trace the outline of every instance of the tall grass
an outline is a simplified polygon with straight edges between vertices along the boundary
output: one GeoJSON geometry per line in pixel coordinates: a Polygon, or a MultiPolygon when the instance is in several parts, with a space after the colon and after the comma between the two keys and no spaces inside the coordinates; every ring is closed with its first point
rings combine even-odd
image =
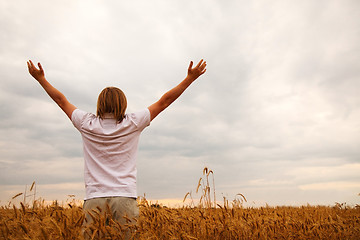
{"type": "MultiPolygon", "coordinates": [[[[360,206],[350,207],[345,204],[338,203],[333,206],[272,207],[263,207],[255,208],[242,206],[246,199],[242,194],[238,194],[234,200],[230,201],[224,198],[222,203],[216,202],[214,187],[214,172],[205,168],[197,186],[197,192],[201,194],[200,200],[196,205],[193,200],[187,205],[177,208],[170,208],[149,203],[145,198],[139,199],[140,215],[136,225],[121,225],[109,218],[109,214],[93,214],[94,222],[89,227],[92,239],[124,239],[124,232],[130,232],[133,239],[360,239],[360,206]]],[[[0,239],[83,239],[82,232],[82,224],[84,217],[81,205],[73,199],[62,206],[56,201],[49,205],[42,200],[23,202],[18,207],[10,203],[0,208],[0,239]]],[[[190,191],[184,199],[192,199],[190,191]]]]}

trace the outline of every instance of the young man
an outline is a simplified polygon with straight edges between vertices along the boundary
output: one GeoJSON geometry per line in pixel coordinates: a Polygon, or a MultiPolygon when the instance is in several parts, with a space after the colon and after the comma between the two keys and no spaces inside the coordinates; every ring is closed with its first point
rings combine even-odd
{"type": "MultiPolygon", "coordinates": [[[[47,93],[58,105],[66,114],[81,134],[83,142],[84,162],[84,176],[86,192],[84,207],[85,212],[98,208],[104,209],[109,206],[113,218],[123,224],[125,223],[124,214],[131,218],[138,218],[139,212],[136,200],[137,196],[136,187],[136,159],[140,134],[144,128],[148,126],[153,119],[179,97],[190,85],[193,82],[206,71],[206,63],[202,59],[193,69],[193,63],[191,60],[188,70],[187,77],[175,87],[167,92],[156,102],[147,108],[135,113],[125,114],[127,103],[124,93],[119,89],[115,87],[109,87],[104,89],[100,94],[98,98],[96,115],[78,109],[67,100],[65,96],[48,82],[45,77],[44,70],[39,62],[37,68],[30,59],[27,63],[29,72],[39,83],[47,93]]],[[[86,223],[92,222],[89,214],[86,214],[86,223]]]]}

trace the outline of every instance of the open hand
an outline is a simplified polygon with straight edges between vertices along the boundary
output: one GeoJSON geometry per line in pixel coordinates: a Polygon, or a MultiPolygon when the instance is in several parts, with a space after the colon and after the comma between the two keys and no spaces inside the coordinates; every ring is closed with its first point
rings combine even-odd
{"type": "Polygon", "coordinates": [[[45,76],[44,71],[40,63],[38,63],[39,70],[36,66],[35,66],[31,60],[30,59],[27,63],[28,67],[28,70],[29,72],[35,79],[39,81],[39,79],[44,78],[45,76]]]}
{"type": "Polygon", "coordinates": [[[206,61],[202,61],[204,60],[202,58],[199,63],[195,66],[197,67],[192,68],[193,64],[193,61],[191,61],[188,69],[188,77],[189,77],[194,80],[198,78],[200,76],[206,72],[206,61]]]}

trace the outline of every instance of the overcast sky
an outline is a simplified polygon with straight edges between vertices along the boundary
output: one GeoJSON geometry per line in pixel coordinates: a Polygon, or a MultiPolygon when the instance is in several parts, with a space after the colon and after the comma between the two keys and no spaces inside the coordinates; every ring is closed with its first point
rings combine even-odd
{"type": "Polygon", "coordinates": [[[296,1],[227,1],[213,0],[191,1],[186,0],[124,1],[80,1],[0,0],[0,203],[4,204],[33,181],[37,182],[37,195],[49,200],[62,200],[74,193],[79,200],[84,197],[82,146],[80,135],[66,116],[28,73],[26,63],[28,59],[42,63],[47,79],[66,96],[71,103],[86,111],[95,112],[97,96],[104,87],[117,86],[126,93],[128,100],[128,112],[139,110],[150,105],[184,78],[190,60],[197,61],[204,57],[208,64],[208,70],[168,109],[156,118],[143,133],[140,142],[138,160],[138,195],[145,195],[149,199],[181,199],[191,190],[194,198],[197,184],[205,165],[214,171],[217,199],[225,197],[232,201],[237,193],[242,193],[251,204],[289,205],[308,204],[333,204],[337,202],[360,203],[360,33],[360,2],[356,0],[296,1]]]}

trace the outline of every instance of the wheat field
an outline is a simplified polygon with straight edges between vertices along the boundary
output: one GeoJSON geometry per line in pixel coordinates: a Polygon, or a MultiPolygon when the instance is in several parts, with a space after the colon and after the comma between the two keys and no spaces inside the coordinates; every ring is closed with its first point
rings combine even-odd
{"type": "MultiPolygon", "coordinates": [[[[360,209],[359,205],[352,207],[338,203],[332,206],[269,207],[244,207],[243,203],[247,199],[242,195],[232,201],[224,200],[220,205],[215,199],[215,191],[212,199],[209,177],[212,171],[204,168],[204,177],[200,179],[196,190],[201,193],[200,201],[195,205],[193,201],[185,206],[176,208],[165,207],[158,204],[152,204],[144,198],[139,199],[140,215],[136,225],[120,225],[111,219],[109,213],[100,214],[96,211],[92,212],[94,222],[86,229],[81,228],[84,218],[81,204],[73,200],[61,206],[56,200],[51,204],[47,204],[42,200],[34,200],[31,205],[21,202],[18,207],[10,203],[0,208],[0,239],[83,239],[83,231],[88,230],[90,239],[124,239],[124,232],[130,234],[132,239],[353,239],[360,240],[360,209]]],[[[184,199],[192,199],[191,194],[187,193],[184,199]]]]}

